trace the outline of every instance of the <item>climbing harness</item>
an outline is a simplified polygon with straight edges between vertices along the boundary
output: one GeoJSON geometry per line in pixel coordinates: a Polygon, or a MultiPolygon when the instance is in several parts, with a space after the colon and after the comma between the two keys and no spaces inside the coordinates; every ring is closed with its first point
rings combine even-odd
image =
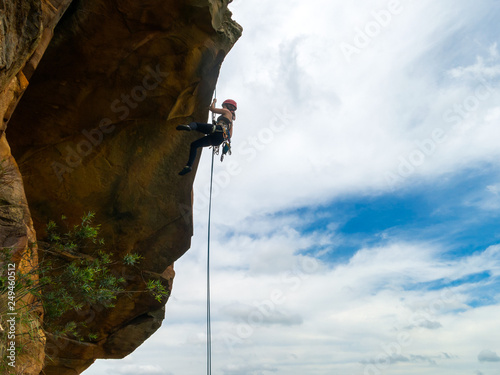
{"type": "Polygon", "coordinates": [[[226,154],[232,155],[231,149],[231,145],[229,137],[226,135],[228,131],[223,127],[224,139],[223,143],[221,145],[213,147],[213,152],[217,155],[221,154],[220,153],[220,148],[222,145],[222,153],[220,159],[221,163],[223,161],[226,154]]]}
{"type": "Polygon", "coordinates": [[[212,117],[212,122],[214,126],[220,126],[222,130],[224,139],[221,145],[215,146],[213,146],[213,152],[217,155],[221,154],[220,153],[220,148],[222,145],[222,152],[220,160],[221,162],[223,161],[226,154],[232,155],[231,154],[231,147],[230,132],[229,125],[223,121],[218,121],[215,119],[215,115],[213,112],[212,117]]]}

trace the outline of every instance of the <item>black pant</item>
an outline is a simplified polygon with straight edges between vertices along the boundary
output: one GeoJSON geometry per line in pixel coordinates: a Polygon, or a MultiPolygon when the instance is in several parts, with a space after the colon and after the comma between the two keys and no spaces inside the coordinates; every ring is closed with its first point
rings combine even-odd
{"type": "Polygon", "coordinates": [[[190,150],[189,159],[187,163],[187,166],[191,167],[193,164],[197,154],[197,149],[201,147],[218,146],[223,143],[224,139],[223,131],[221,125],[216,125],[216,130],[212,133],[214,125],[203,123],[192,122],[189,125],[192,129],[207,135],[191,143],[190,150]]]}

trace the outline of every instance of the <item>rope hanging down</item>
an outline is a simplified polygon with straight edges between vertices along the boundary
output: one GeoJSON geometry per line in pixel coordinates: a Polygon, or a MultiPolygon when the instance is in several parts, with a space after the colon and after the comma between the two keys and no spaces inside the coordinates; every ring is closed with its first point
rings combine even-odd
{"type": "Polygon", "coordinates": [[[209,201],[208,222],[208,228],[207,251],[207,375],[211,375],[211,324],[210,301],[210,241],[211,221],[211,217],[212,195],[213,179],[214,161],[215,149],[213,149],[212,152],[211,170],[210,187],[209,201]]]}

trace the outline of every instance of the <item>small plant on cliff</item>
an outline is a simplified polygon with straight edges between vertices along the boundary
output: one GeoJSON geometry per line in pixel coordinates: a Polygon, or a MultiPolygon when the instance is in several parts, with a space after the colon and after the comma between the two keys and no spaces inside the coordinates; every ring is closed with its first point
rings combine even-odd
{"type": "Polygon", "coordinates": [[[141,259],[143,259],[143,257],[137,254],[133,253],[128,253],[130,254],[126,254],[123,259],[124,264],[132,266],[132,265],[136,265],[140,260],[141,259]]]}
{"type": "MultiPolygon", "coordinates": [[[[65,231],[61,231],[54,221],[50,221],[47,226],[47,243],[40,247],[42,265],[39,269],[40,297],[43,304],[45,325],[52,334],[73,336],[78,337],[76,325],[69,325],[61,326],[58,322],[62,315],[72,311],[79,311],[86,306],[99,304],[106,308],[112,307],[118,293],[122,292],[125,281],[122,277],[117,277],[112,271],[111,267],[113,263],[112,258],[113,254],[104,251],[104,242],[99,236],[100,225],[93,225],[94,213],[90,212],[83,216],[80,223],[65,231]]],[[[61,219],[65,221],[65,216],[61,219]]]]}
{"type": "MultiPolygon", "coordinates": [[[[94,213],[90,212],[81,217],[81,223],[70,227],[66,223],[67,219],[63,216],[61,220],[64,224],[59,226],[52,220],[46,225],[47,235],[44,242],[39,242],[39,261],[28,274],[17,274],[16,289],[19,297],[30,294],[35,297],[29,310],[36,311],[42,307],[44,312],[43,329],[53,335],[70,337],[74,339],[94,341],[98,340],[98,334],[94,332],[86,332],[85,322],[79,322],[83,310],[92,307],[100,310],[114,306],[117,296],[121,293],[136,293],[147,292],[160,302],[168,296],[168,291],[159,280],[145,280],[144,291],[125,291],[125,279],[117,274],[117,266],[128,267],[136,266],[143,257],[134,253],[127,254],[121,260],[114,257],[112,253],[106,251],[104,240],[99,237],[100,225],[93,225],[94,213]]],[[[6,293],[6,278],[0,274],[0,294],[6,293]]]]}
{"type": "Polygon", "coordinates": [[[168,292],[165,288],[163,284],[158,280],[149,280],[147,283],[146,287],[150,294],[159,302],[161,302],[167,295],[168,297],[168,292]]]}
{"type": "MultiPolygon", "coordinates": [[[[51,334],[67,335],[82,339],[78,332],[83,324],[60,327],[57,322],[62,315],[80,311],[86,307],[99,305],[103,308],[114,307],[114,303],[118,295],[122,293],[134,293],[142,291],[124,290],[125,284],[125,279],[117,274],[116,268],[136,266],[142,258],[139,254],[131,253],[127,254],[121,259],[116,259],[112,253],[106,251],[104,240],[99,237],[100,225],[93,225],[94,213],[90,212],[83,216],[80,223],[65,231],[61,231],[56,223],[52,221],[47,224],[47,240],[50,246],[42,251],[47,255],[44,259],[50,267],[45,267],[40,273],[40,281],[44,285],[42,297],[47,323],[51,325],[51,334]],[[64,288],[59,287],[64,284],[64,288]]],[[[160,302],[168,296],[168,292],[159,280],[146,280],[145,290],[160,302]]],[[[94,342],[97,338],[96,333],[89,333],[85,337],[94,342]]],[[[67,221],[63,216],[62,221],[67,221]]]]}

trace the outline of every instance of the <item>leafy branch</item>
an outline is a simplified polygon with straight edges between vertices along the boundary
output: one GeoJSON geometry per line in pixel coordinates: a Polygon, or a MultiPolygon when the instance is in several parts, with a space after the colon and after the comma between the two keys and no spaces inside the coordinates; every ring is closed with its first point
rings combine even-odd
{"type": "MultiPolygon", "coordinates": [[[[72,313],[80,311],[86,307],[98,304],[105,308],[113,307],[118,295],[122,293],[149,293],[160,303],[170,294],[160,280],[146,279],[143,291],[125,291],[126,281],[113,270],[120,264],[126,267],[137,267],[143,257],[134,253],[127,254],[121,259],[116,259],[111,252],[106,250],[104,239],[99,237],[101,226],[93,223],[95,213],[89,212],[81,218],[81,223],[71,226],[66,225],[67,218],[62,215],[61,220],[68,229],[64,230],[52,220],[46,226],[47,235],[44,242],[39,242],[39,262],[26,273],[17,272],[15,292],[17,300],[31,294],[36,297],[27,310],[34,312],[43,307],[44,317],[42,326],[45,331],[57,336],[63,336],[81,340],[85,339],[81,332],[86,324],[74,321],[72,313]],[[70,321],[60,318],[67,313],[70,321]],[[64,326],[61,321],[67,322],[64,326]]],[[[7,276],[0,274],[0,295],[7,294],[7,276]]],[[[86,334],[86,338],[91,341],[98,340],[98,334],[90,332],[86,334]]],[[[10,256],[9,252],[4,252],[3,260],[8,260],[10,256]]]]}

